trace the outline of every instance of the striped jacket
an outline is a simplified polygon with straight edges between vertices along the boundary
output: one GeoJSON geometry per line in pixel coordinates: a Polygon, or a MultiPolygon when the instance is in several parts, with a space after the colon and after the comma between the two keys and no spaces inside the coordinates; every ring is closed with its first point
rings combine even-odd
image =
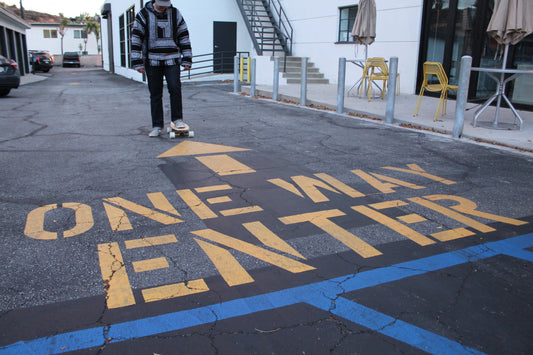
{"type": "Polygon", "coordinates": [[[175,65],[192,66],[192,50],[187,25],[178,9],[172,6],[168,7],[165,13],[160,13],[155,10],[152,2],[148,2],[144,8],[137,14],[132,31],[131,48],[131,61],[133,69],[137,70],[144,68],[145,64],[152,66],[166,66],[175,65]]]}

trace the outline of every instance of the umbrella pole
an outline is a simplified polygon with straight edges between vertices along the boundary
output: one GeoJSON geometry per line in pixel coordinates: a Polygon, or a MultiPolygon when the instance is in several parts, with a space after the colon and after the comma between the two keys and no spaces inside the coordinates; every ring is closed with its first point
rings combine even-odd
{"type": "MultiPolygon", "coordinates": [[[[505,77],[505,73],[502,72],[500,81],[498,89],[498,96],[496,110],[495,119],[493,124],[495,127],[499,125],[498,124],[499,113],[501,102],[502,97],[505,93],[505,85],[504,81],[505,77]]],[[[503,59],[502,70],[506,70],[508,56],[509,44],[506,44],[505,47],[503,59]]]]}
{"type": "MultiPolygon", "coordinates": [[[[365,68],[366,66],[366,62],[368,58],[368,44],[365,44],[365,68]]],[[[367,90],[368,80],[369,79],[365,78],[364,87],[364,91],[368,96],[367,90]]],[[[362,73],[365,74],[367,73],[362,73]]]]}

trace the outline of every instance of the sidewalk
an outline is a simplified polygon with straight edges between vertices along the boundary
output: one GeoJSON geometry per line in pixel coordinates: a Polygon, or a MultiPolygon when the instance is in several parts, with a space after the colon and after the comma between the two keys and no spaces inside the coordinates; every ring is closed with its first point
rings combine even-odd
{"type": "MultiPolygon", "coordinates": [[[[522,152],[533,153],[533,112],[517,110],[524,121],[522,131],[516,129],[496,129],[492,128],[496,108],[491,106],[485,110],[478,120],[478,126],[473,128],[473,117],[480,104],[467,103],[465,113],[463,133],[462,138],[478,141],[514,149],[522,152]]],[[[424,95],[418,117],[412,117],[419,95],[409,95],[401,94],[396,98],[394,118],[395,125],[431,131],[452,136],[455,117],[455,100],[449,98],[447,106],[447,114],[439,117],[437,121],[433,122],[439,99],[425,96],[424,95]]],[[[373,98],[370,102],[365,98],[359,98],[354,89],[345,98],[345,113],[376,119],[385,120],[386,106],[387,99],[373,98]]],[[[325,85],[308,85],[307,105],[336,111],[337,105],[337,84],[325,85]]],[[[279,86],[279,100],[286,100],[300,104],[300,84],[290,84],[279,86]]],[[[514,116],[509,108],[500,108],[499,122],[510,125],[514,123],[514,116]]],[[[257,96],[272,97],[272,86],[256,86],[256,92],[257,96]]],[[[250,94],[250,86],[243,86],[241,91],[250,94]]]]}
{"type": "Polygon", "coordinates": [[[21,75],[20,82],[20,86],[25,85],[41,81],[48,79],[49,76],[37,74],[33,74],[29,73],[22,76],[21,75]]]}

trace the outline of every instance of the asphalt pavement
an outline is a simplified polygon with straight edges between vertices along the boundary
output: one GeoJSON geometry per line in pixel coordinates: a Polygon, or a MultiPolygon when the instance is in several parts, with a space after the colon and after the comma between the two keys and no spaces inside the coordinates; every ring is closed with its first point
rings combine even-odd
{"type": "MultiPolygon", "coordinates": [[[[177,354],[382,354],[386,353],[523,354],[532,353],[533,241],[532,159],[527,152],[474,143],[425,130],[414,130],[359,117],[234,94],[232,84],[192,83],[183,86],[185,120],[195,132],[195,138],[148,137],[151,127],[147,86],[96,68],[55,68],[41,81],[28,83],[1,99],[0,128],[0,242],[0,354],[177,354]]],[[[164,112],[169,112],[167,93],[164,112]]]]}

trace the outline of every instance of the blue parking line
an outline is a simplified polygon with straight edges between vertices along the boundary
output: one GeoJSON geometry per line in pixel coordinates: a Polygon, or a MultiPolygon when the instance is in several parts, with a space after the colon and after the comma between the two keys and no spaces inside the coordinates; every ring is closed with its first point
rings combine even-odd
{"type": "Polygon", "coordinates": [[[0,354],[41,353],[54,354],[102,346],[107,338],[110,344],[163,333],[180,330],[217,321],[302,303],[307,303],[402,342],[434,354],[470,354],[479,352],[438,335],[401,321],[340,297],[341,294],[438,270],[503,254],[532,261],[532,253],[523,249],[533,247],[533,233],[521,236],[406,262],[387,267],[270,293],[221,303],[188,310],[131,321],[105,327],[93,328],[56,335],[28,341],[22,341],[0,348],[0,354]]]}

